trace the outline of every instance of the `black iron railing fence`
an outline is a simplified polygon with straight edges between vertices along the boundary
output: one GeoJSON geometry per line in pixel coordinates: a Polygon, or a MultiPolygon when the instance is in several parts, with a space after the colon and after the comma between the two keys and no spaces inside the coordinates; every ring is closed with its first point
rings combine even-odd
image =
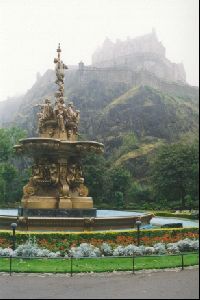
{"type": "MultiPolygon", "coordinates": [[[[92,257],[83,257],[79,258],[71,257],[58,257],[54,258],[46,257],[25,257],[15,256],[17,257],[11,256],[4,256],[0,257],[0,259],[7,259],[9,264],[8,271],[2,270],[1,269],[1,262],[0,265],[0,272],[9,272],[10,276],[11,276],[13,272],[16,272],[31,273],[32,271],[30,266],[30,270],[26,271],[13,270],[13,261],[16,260],[47,260],[62,260],[67,261],[69,262],[69,266],[68,270],[64,272],[62,270],[62,273],[69,273],[71,277],[72,277],[74,273],[78,273],[89,272],[87,271],[82,269],[79,271],[74,271],[73,266],[75,261],[86,260],[84,259],[90,260],[90,259],[94,260],[105,259],[113,259],[113,260],[118,258],[123,259],[130,259],[132,263],[129,269],[132,273],[133,274],[135,274],[136,270],[135,265],[135,261],[140,258],[151,258],[153,259],[158,258],[163,258],[169,256],[179,256],[180,258],[180,262],[179,266],[169,266],[171,265],[164,267],[166,268],[170,267],[171,268],[176,267],[180,267],[182,271],[186,265],[184,262],[184,257],[190,254],[195,254],[199,257],[199,252],[191,252],[187,253],[183,253],[164,255],[156,255],[134,256],[114,256],[92,257]]],[[[56,271],[51,273],[61,273],[56,271]]],[[[144,267],[139,269],[146,269],[145,266],[144,267]]],[[[44,272],[37,272],[40,273],[46,273],[44,272]]],[[[120,268],[119,271],[123,271],[120,268]]],[[[197,260],[197,264],[198,266],[198,262],[197,260]]]]}

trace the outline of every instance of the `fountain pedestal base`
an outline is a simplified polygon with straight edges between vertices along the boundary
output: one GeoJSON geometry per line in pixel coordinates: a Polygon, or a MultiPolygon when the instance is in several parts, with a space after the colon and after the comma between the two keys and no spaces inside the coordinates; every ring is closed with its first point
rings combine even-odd
{"type": "Polygon", "coordinates": [[[93,207],[93,201],[92,197],[61,197],[58,199],[55,197],[34,196],[33,196],[28,197],[30,198],[23,198],[22,201],[22,207],[25,209],[76,209],[92,209],[93,207]]]}
{"type": "Polygon", "coordinates": [[[79,217],[83,218],[84,217],[96,217],[96,208],[93,208],[93,199],[90,197],[61,197],[58,199],[55,197],[53,197],[31,196],[31,197],[22,200],[22,208],[19,209],[19,215],[25,217],[79,217]]]}

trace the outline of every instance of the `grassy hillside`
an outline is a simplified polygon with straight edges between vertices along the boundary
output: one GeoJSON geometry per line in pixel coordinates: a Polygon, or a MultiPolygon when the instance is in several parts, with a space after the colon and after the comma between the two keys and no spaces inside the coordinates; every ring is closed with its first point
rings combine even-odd
{"type": "Polygon", "coordinates": [[[163,92],[148,86],[139,86],[129,90],[121,96],[114,99],[98,114],[94,127],[94,136],[96,136],[106,144],[109,150],[108,151],[115,147],[119,147],[123,137],[127,132],[132,132],[137,136],[140,141],[145,140],[150,142],[156,139],[163,139],[169,142],[175,141],[188,132],[194,132],[198,131],[198,109],[197,102],[190,99],[184,99],[177,97],[173,97],[163,92]]]}

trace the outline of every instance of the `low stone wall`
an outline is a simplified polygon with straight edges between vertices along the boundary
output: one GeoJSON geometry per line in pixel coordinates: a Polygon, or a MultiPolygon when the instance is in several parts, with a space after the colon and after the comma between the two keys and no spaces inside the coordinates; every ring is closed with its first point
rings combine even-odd
{"type": "Polygon", "coordinates": [[[107,217],[103,218],[89,217],[81,217],[83,218],[76,217],[67,217],[69,218],[63,217],[14,217],[0,216],[0,229],[10,229],[10,224],[15,221],[18,225],[18,229],[27,231],[32,230],[40,230],[63,231],[88,231],[117,229],[121,229],[136,228],[136,222],[138,218],[142,221],[142,225],[149,224],[153,214],[148,214],[138,217],[139,216],[118,217],[107,217]]]}

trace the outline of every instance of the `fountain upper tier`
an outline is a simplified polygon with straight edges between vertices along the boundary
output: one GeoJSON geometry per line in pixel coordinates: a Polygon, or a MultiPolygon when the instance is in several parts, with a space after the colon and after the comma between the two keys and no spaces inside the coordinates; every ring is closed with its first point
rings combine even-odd
{"type": "Polygon", "coordinates": [[[103,153],[104,149],[104,144],[92,141],[71,141],[63,140],[48,138],[38,138],[34,137],[34,138],[21,139],[18,145],[15,146],[15,149],[18,154],[25,154],[32,157],[40,157],[44,156],[49,157],[55,157],[59,158],[68,157],[80,157],[84,156],[89,153],[103,153]]]}

